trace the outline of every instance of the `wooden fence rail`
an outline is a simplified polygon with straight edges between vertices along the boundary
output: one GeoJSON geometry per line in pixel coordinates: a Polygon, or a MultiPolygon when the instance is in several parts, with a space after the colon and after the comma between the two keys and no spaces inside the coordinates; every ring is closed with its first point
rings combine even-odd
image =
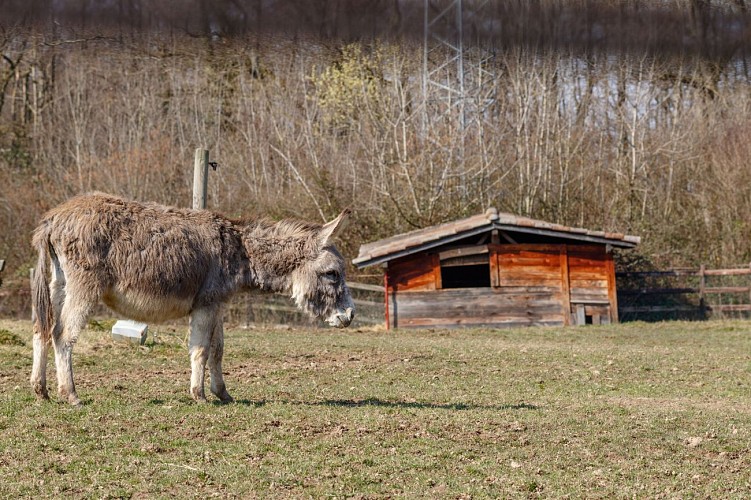
{"type": "Polygon", "coordinates": [[[384,292],[384,287],[381,285],[376,285],[366,284],[354,282],[347,282],[347,286],[351,289],[360,290],[364,290],[382,293],[384,292]]]}
{"type": "Polygon", "coordinates": [[[751,266],[723,269],[708,269],[703,265],[698,269],[689,269],[683,268],[655,271],[617,272],[619,311],[622,315],[631,315],[631,319],[639,319],[638,314],[669,315],[673,313],[692,313],[702,319],[712,315],[723,315],[727,313],[751,313],[751,266]],[[708,284],[709,280],[721,282],[708,284]],[[652,286],[643,284],[653,282],[652,286]],[[723,282],[729,280],[733,283],[723,282]]]}
{"type": "MultiPolygon", "coordinates": [[[[720,269],[710,269],[702,266],[698,269],[678,269],[616,273],[620,320],[701,319],[730,316],[751,318],[751,267],[720,269]]],[[[287,296],[259,294],[240,294],[229,306],[228,312],[236,323],[267,322],[297,322],[303,324],[315,324],[299,312],[287,296]]],[[[348,282],[357,309],[356,324],[383,324],[385,315],[383,287],[379,285],[348,282]]],[[[30,301],[29,289],[27,285],[2,287],[0,294],[0,313],[21,316],[27,311],[30,301]]]]}
{"type": "MultiPolygon", "coordinates": [[[[313,326],[318,323],[298,310],[294,303],[289,297],[282,294],[271,294],[252,292],[248,294],[240,294],[231,301],[225,312],[231,322],[243,324],[260,323],[281,323],[313,326]]],[[[350,289],[356,309],[355,324],[373,325],[384,324],[384,291],[382,286],[353,282],[346,283],[350,289]]]]}
{"type": "Polygon", "coordinates": [[[659,277],[692,276],[734,276],[751,275],[751,268],[733,268],[731,269],[678,269],[658,271],[639,271],[617,272],[615,277],[659,277]]]}

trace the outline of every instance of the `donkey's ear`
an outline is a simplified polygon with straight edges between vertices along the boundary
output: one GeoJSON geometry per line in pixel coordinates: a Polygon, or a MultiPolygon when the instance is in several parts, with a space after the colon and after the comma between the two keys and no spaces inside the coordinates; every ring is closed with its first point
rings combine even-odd
{"type": "Polygon", "coordinates": [[[322,226],[318,236],[318,241],[321,246],[325,246],[334,237],[341,233],[344,228],[351,213],[351,209],[345,209],[338,217],[322,226]]]}

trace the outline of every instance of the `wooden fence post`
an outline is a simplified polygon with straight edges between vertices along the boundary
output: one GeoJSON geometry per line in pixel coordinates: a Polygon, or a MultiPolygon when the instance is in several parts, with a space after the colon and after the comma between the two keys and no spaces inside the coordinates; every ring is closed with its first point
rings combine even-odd
{"type": "Polygon", "coordinates": [[[193,203],[192,205],[194,209],[205,209],[207,204],[207,189],[209,158],[209,151],[198,147],[195,151],[193,190],[193,203]]]}
{"type": "MultiPolygon", "coordinates": [[[[34,305],[33,294],[32,292],[31,299],[32,297],[31,304],[31,319],[32,323],[34,323],[36,319],[36,315],[34,305]]],[[[30,268],[29,270],[30,280],[30,290],[33,290],[34,274],[34,268],[30,268]]]]}
{"type": "Polygon", "coordinates": [[[700,315],[703,320],[706,316],[706,305],[705,301],[706,281],[706,271],[705,264],[701,264],[699,272],[700,281],[699,282],[699,297],[700,315]]]}
{"type": "MultiPolygon", "coordinates": [[[[209,158],[209,151],[202,148],[196,148],[194,158],[194,171],[193,186],[192,207],[195,209],[205,209],[207,204],[207,189],[209,158]]],[[[142,345],[145,343],[147,335],[147,324],[139,322],[127,320],[118,320],[112,328],[112,337],[119,340],[128,340],[137,342],[142,345]]],[[[32,308],[32,320],[33,318],[33,306],[32,308]]]]}

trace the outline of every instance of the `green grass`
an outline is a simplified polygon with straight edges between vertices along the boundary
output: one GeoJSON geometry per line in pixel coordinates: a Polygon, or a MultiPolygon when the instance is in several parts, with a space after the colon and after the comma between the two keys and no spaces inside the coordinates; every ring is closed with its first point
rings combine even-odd
{"type": "MultiPolygon", "coordinates": [[[[684,497],[741,498],[751,496],[751,322],[632,324],[561,329],[436,331],[322,330],[228,330],[224,365],[228,387],[237,403],[197,405],[188,398],[189,366],[183,328],[160,327],[145,347],[111,340],[106,332],[84,331],[74,353],[77,387],[84,404],[79,410],[60,403],[36,402],[27,383],[32,359],[29,322],[0,321],[5,337],[20,340],[0,344],[0,497],[292,497],[337,498],[430,497],[434,498],[535,497],[684,497]]],[[[52,357],[49,372],[51,394],[55,391],[52,357]]]]}

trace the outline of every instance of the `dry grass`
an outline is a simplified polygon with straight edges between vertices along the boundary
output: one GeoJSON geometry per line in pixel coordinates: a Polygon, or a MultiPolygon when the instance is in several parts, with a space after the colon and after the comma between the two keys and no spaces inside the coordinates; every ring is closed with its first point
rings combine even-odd
{"type": "Polygon", "coordinates": [[[751,324],[738,322],[639,324],[561,329],[435,331],[229,330],[225,366],[229,388],[238,403],[195,405],[187,396],[189,369],[183,329],[159,328],[145,348],[111,341],[106,333],[86,330],[73,357],[83,409],[34,401],[27,382],[31,361],[29,322],[0,321],[6,338],[22,340],[0,343],[0,467],[3,471],[0,497],[60,496],[89,497],[412,497],[745,497],[750,495],[751,431],[751,324]]]}

